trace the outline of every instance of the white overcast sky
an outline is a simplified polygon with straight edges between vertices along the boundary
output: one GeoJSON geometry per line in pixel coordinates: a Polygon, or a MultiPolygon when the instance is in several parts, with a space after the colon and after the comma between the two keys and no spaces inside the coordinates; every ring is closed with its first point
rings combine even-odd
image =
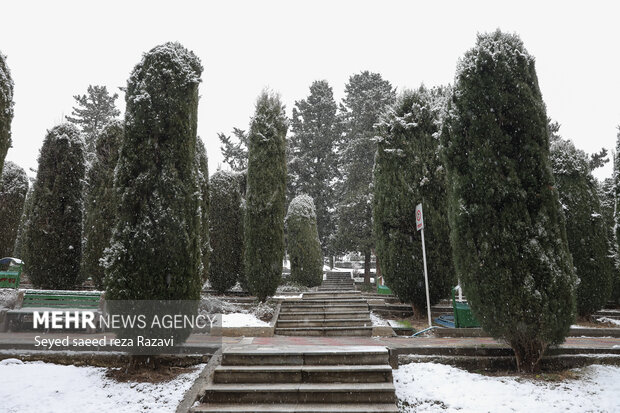
{"type": "MultiPolygon", "coordinates": [[[[25,168],[36,168],[39,149],[47,129],[61,122],[74,105],[73,95],[85,93],[89,84],[104,85],[120,94],[118,105],[124,111],[124,95],[118,91],[143,53],[166,41],[178,41],[198,55],[205,69],[202,78],[198,131],[207,147],[211,173],[222,163],[217,132],[230,132],[234,126],[246,129],[258,95],[265,86],[281,93],[289,114],[295,101],[306,97],[312,80],[328,79],[339,101],[349,76],[364,70],[379,72],[400,90],[425,84],[431,86],[453,82],[457,59],[475,43],[476,33],[499,29],[519,33],[530,53],[535,56],[539,81],[550,117],[562,123],[561,133],[587,152],[614,148],[620,116],[620,39],[619,8],[614,1],[575,2],[565,1],[337,1],[151,1],[46,1],[5,1],[0,10],[0,52],[6,55],[15,85],[15,116],[12,124],[13,146],[6,157],[25,168]]],[[[600,178],[612,175],[610,164],[595,173],[600,178]]]]}

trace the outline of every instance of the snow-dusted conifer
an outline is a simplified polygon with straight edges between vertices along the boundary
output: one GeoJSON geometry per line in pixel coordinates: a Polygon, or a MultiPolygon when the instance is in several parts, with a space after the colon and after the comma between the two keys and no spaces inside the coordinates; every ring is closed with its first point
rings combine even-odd
{"type": "Polygon", "coordinates": [[[608,235],[602,213],[596,181],[591,172],[590,161],[585,152],[576,149],[571,141],[557,137],[551,142],[550,157],[557,188],[566,218],[566,230],[569,248],[579,281],[576,292],[577,311],[580,316],[587,316],[602,308],[606,303],[611,294],[613,270],[613,262],[609,254],[608,235]]]}
{"type": "Polygon", "coordinates": [[[415,208],[418,203],[423,203],[426,250],[428,261],[429,281],[431,305],[448,296],[455,276],[449,240],[449,232],[447,216],[445,171],[440,155],[439,130],[448,88],[427,89],[422,87],[416,91],[406,91],[399,96],[394,107],[385,114],[378,126],[378,153],[375,161],[374,184],[374,228],[376,239],[376,251],[386,283],[403,302],[411,303],[417,314],[425,314],[426,298],[420,232],[416,230],[415,208]]]}
{"type": "Polygon", "coordinates": [[[124,133],[122,121],[115,120],[111,122],[97,134],[93,163],[87,174],[88,185],[85,202],[84,236],[85,240],[82,261],[82,268],[84,277],[91,277],[96,287],[102,289],[105,273],[102,263],[105,249],[109,247],[113,229],[116,223],[116,211],[118,203],[117,194],[113,187],[114,179],[114,172],[119,156],[120,145],[122,144],[124,133]]]}
{"type": "Polygon", "coordinates": [[[74,289],[79,280],[82,245],[82,213],[83,209],[82,188],[85,174],[84,143],[79,130],[68,122],[55,127],[48,131],[40,151],[38,169],[32,196],[32,211],[25,230],[26,266],[30,280],[35,287],[54,289],[74,289]]]}
{"type": "Polygon", "coordinates": [[[313,198],[316,209],[316,218],[319,237],[323,252],[327,253],[330,246],[329,239],[333,236],[335,228],[333,212],[335,205],[335,197],[334,184],[339,174],[336,147],[338,136],[337,106],[333,96],[333,90],[326,80],[314,81],[310,87],[310,93],[307,99],[296,101],[291,122],[291,130],[292,134],[289,140],[288,180],[289,194],[289,201],[296,195],[305,193],[313,198]]]}
{"type": "Polygon", "coordinates": [[[313,199],[308,195],[302,194],[295,197],[289,205],[286,220],[287,242],[288,252],[290,257],[291,269],[291,280],[308,287],[312,287],[320,285],[323,280],[322,276],[323,272],[322,269],[323,263],[319,238],[317,227],[317,218],[313,199]]]}
{"type": "Polygon", "coordinates": [[[16,239],[14,245],[14,249],[12,253],[13,257],[19,258],[26,263],[30,261],[28,259],[26,256],[26,249],[24,246],[26,242],[25,240],[27,235],[26,232],[27,224],[31,216],[33,203],[32,200],[33,189],[33,185],[29,185],[29,188],[26,195],[24,204],[23,208],[23,212],[20,218],[16,239]]]}
{"type": "Polygon", "coordinates": [[[351,76],[345,87],[345,96],[340,107],[340,113],[343,131],[341,140],[339,165],[343,178],[340,201],[336,209],[337,232],[334,243],[339,251],[361,251],[365,258],[365,282],[370,283],[370,266],[371,252],[374,247],[374,240],[372,226],[372,188],[374,160],[377,147],[374,127],[383,111],[395,101],[395,91],[389,81],[383,79],[380,74],[366,71],[351,76]]]}
{"type": "Polygon", "coordinates": [[[257,100],[255,114],[251,122],[248,138],[249,146],[245,221],[244,230],[245,247],[244,258],[248,287],[251,293],[262,301],[275,292],[281,280],[284,251],[284,225],[286,181],[286,136],[288,125],[283,105],[278,95],[265,90],[257,100]]]}
{"type": "Polygon", "coordinates": [[[563,342],[575,317],[575,295],[576,279],[567,241],[564,218],[549,161],[549,134],[546,110],[538,84],[534,58],[527,52],[519,36],[498,31],[488,34],[479,34],[475,47],[468,51],[459,63],[454,91],[442,136],[446,159],[451,237],[455,268],[463,283],[464,290],[475,316],[489,334],[507,341],[514,350],[519,370],[528,371],[536,370],[547,346],[563,342]]]}
{"type": "Polygon", "coordinates": [[[12,162],[7,161],[4,166],[0,180],[0,226],[2,235],[0,238],[0,257],[12,256],[18,232],[19,223],[23,212],[26,195],[28,191],[28,178],[24,169],[12,162]]]}
{"type": "Polygon", "coordinates": [[[156,47],[144,54],[141,62],[135,66],[128,81],[126,92],[125,136],[121,147],[114,183],[119,201],[117,220],[110,247],[106,253],[106,298],[112,300],[198,300],[201,286],[199,267],[201,257],[200,240],[200,192],[195,159],[198,98],[198,89],[203,68],[195,54],[177,43],[167,43],[156,47]]]}
{"type": "Polygon", "coordinates": [[[209,222],[210,199],[209,188],[208,160],[205,146],[201,138],[198,136],[196,146],[196,155],[197,169],[201,199],[201,212],[200,235],[201,260],[200,273],[202,282],[207,280],[209,270],[211,249],[210,245],[209,222]]]}
{"type": "Polygon", "coordinates": [[[209,281],[213,289],[222,294],[235,285],[237,281],[244,281],[243,246],[243,221],[242,198],[237,173],[219,170],[210,177],[210,197],[211,201],[210,218],[210,230],[212,252],[209,270],[209,281]]]}
{"type": "Polygon", "coordinates": [[[6,155],[11,145],[11,124],[14,114],[13,90],[14,84],[6,61],[6,57],[0,51],[0,171],[2,171],[6,155]]]}

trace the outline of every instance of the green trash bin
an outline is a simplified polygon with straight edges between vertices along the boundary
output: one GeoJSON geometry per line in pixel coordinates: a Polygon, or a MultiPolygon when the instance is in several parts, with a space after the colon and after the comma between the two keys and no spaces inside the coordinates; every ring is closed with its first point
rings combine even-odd
{"type": "Polygon", "coordinates": [[[469,328],[480,327],[480,325],[473,315],[470,307],[467,302],[460,302],[456,301],[455,293],[461,287],[457,286],[452,289],[452,299],[454,315],[454,323],[456,328],[469,328]]]}
{"type": "Polygon", "coordinates": [[[378,285],[377,288],[377,293],[383,295],[388,295],[392,294],[392,292],[387,286],[383,285],[378,285]]]}
{"type": "Polygon", "coordinates": [[[4,258],[0,259],[0,268],[9,267],[4,271],[0,271],[0,288],[18,288],[23,267],[23,263],[20,259],[9,257],[4,258]]]}

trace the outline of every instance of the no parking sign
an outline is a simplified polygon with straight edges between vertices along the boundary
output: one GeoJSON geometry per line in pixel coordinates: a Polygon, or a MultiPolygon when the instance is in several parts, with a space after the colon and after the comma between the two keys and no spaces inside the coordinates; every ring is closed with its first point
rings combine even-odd
{"type": "Polygon", "coordinates": [[[421,203],[416,206],[415,214],[416,218],[416,228],[418,231],[424,228],[423,217],[422,205],[421,203]]]}

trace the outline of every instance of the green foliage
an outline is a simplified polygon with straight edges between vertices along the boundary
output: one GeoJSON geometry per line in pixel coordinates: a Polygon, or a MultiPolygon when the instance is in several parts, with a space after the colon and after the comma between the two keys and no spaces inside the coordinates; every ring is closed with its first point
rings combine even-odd
{"type": "Polygon", "coordinates": [[[395,101],[395,92],[390,83],[382,78],[380,74],[366,71],[352,76],[345,87],[345,97],[340,107],[343,136],[340,143],[340,167],[343,177],[341,191],[341,200],[337,207],[337,232],[335,242],[338,251],[362,251],[368,256],[374,245],[372,230],[372,188],[374,159],[377,148],[374,126],[385,109],[395,101]]]}
{"type": "Polygon", "coordinates": [[[196,155],[197,169],[201,198],[200,249],[201,247],[201,263],[200,272],[202,281],[204,282],[208,279],[210,256],[211,252],[209,232],[209,216],[210,202],[209,185],[208,162],[206,149],[202,140],[198,136],[196,144],[196,155]]]}
{"type": "Polygon", "coordinates": [[[82,248],[82,210],[83,206],[82,189],[85,171],[84,156],[84,143],[78,129],[73,125],[66,123],[55,127],[48,131],[40,151],[38,169],[32,196],[32,210],[25,231],[25,257],[29,278],[35,287],[51,289],[73,289],[79,282],[80,265],[82,248]]]}
{"type": "Polygon", "coordinates": [[[2,235],[0,238],[0,257],[7,257],[13,254],[15,243],[18,233],[18,229],[23,210],[27,192],[28,192],[28,178],[25,171],[21,167],[9,161],[4,164],[4,168],[0,180],[0,230],[2,235]]]}
{"type": "Polygon", "coordinates": [[[200,238],[200,191],[196,165],[198,89],[203,68],[197,57],[178,43],[167,43],[156,47],[144,54],[141,62],[135,67],[128,80],[126,92],[125,137],[120,152],[114,183],[119,201],[116,224],[110,248],[106,253],[106,298],[112,300],[198,300],[200,295],[201,285],[199,270],[201,257],[200,238]]]}
{"type": "Polygon", "coordinates": [[[85,240],[82,261],[82,269],[85,278],[90,276],[98,289],[102,289],[105,273],[102,261],[105,249],[109,247],[113,229],[116,223],[116,210],[119,200],[113,186],[114,180],[114,172],[119,156],[119,149],[123,141],[124,132],[122,121],[112,121],[97,136],[94,161],[87,174],[88,185],[85,202],[84,236],[85,240]]]}
{"type": "Polygon", "coordinates": [[[244,258],[248,287],[251,293],[261,301],[274,294],[281,280],[282,272],[282,261],[284,254],[284,224],[286,181],[286,136],[288,125],[284,108],[278,95],[265,91],[259,97],[256,104],[256,111],[251,123],[248,137],[249,147],[245,225],[245,247],[244,258]]]}
{"type": "Polygon", "coordinates": [[[14,114],[13,90],[14,84],[8,67],[6,61],[6,57],[0,51],[0,171],[3,171],[4,160],[11,145],[11,124],[14,114]]]}
{"type": "Polygon", "coordinates": [[[620,154],[619,149],[620,151],[620,126],[618,126],[618,130],[614,163],[614,173],[613,177],[614,183],[614,197],[615,201],[614,224],[615,233],[614,246],[616,247],[615,266],[615,278],[612,296],[612,300],[619,304],[620,304],[620,250],[618,246],[618,242],[620,234],[620,154]]]}
{"type": "Polygon", "coordinates": [[[25,253],[27,249],[23,246],[26,244],[26,229],[32,213],[33,203],[33,185],[30,185],[26,195],[22,214],[20,218],[17,234],[12,255],[14,257],[19,258],[26,263],[26,268],[29,260],[25,253]]]}
{"type": "Polygon", "coordinates": [[[330,236],[334,233],[335,227],[332,212],[335,206],[335,198],[334,183],[339,175],[337,155],[335,149],[338,138],[339,127],[337,115],[337,106],[333,96],[333,90],[326,80],[312,82],[310,89],[310,94],[307,99],[295,102],[291,124],[292,135],[289,141],[288,182],[290,199],[299,194],[307,194],[313,199],[316,206],[316,218],[320,242],[324,252],[328,252],[330,236]]]}
{"type": "Polygon", "coordinates": [[[558,138],[552,140],[550,154],[555,180],[568,225],[566,229],[568,244],[579,281],[576,293],[577,311],[580,316],[587,316],[603,308],[611,294],[613,270],[613,262],[610,258],[608,236],[601,208],[596,181],[591,172],[591,159],[583,151],[577,150],[571,141],[558,138]]]}
{"type": "Polygon", "coordinates": [[[519,370],[534,371],[548,345],[562,343],[575,317],[575,275],[567,241],[564,219],[549,161],[549,134],[546,110],[538,84],[533,57],[528,53],[517,35],[498,32],[479,35],[476,46],[465,54],[458,67],[454,92],[442,136],[447,169],[451,239],[455,268],[462,281],[464,290],[474,314],[484,329],[494,337],[506,340],[515,352],[519,370]]]}
{"type": "Polygon", "coordinates": [[[212,255],[209,271],[209,281],[213,289],[221,294],[234,286],[238,280],[244,280],[243,247],[243,201],[240,189],[238,174],[220,170],[212,175],[210,182],[210,196],[211,200],[210,219],[210,228],[212,255]]]}
{"type": "Polygon", "coordinates": [[[87,89],[87,94],[74,96],[77,106],[72,108],[72,116],[66,116],[66,120],[80,128],[84,135],[86,147],[86,157],[89,162],[93,161],[96,156],[96,143],[99,135],[110,121],[120,115],[120,111],[115,106],[115,102],[119,94],[110,95],[105,86],[96,86],[89,85],[87,89]]]}
{"type": "Polygon", "coordinates": [[[378,127],[378,153],[375,161],[374,182],[374,201],[373,206],[376,241],[376,251],[386,283],[403,302],[411,303],[422,313],[426,306],[426,299],[421,241],[421,233],[416,229],[415,208],[418,203],[422,203],[424,215],[426,252],[428,261],[429,287],[431,305],[449,296],[450,287],[455,278],[449,236],[445,174],[439,152],[439,134],[441,118],[448,90],[436,88],[431,90],[422,87],[415,92],[407,91],[400,96],[394,106],[383,118],[378,127]]]}
{"type": "Polygon", "coordinates": [[[323,280],[323,262],[317,227],[317,219],[313,199],[304,193],[295,197],[289,205],[286,221],[288,252],[290,257],[291,267],[291,280],[307,287],[312,287],[320,285],[323,280]]]}
{"type": "Polygon", "coordinates": [[[224,162],[228,164],[234,172],[235,171],[240,172],[247,169],[248,159],[248,136],[245,131],[238,128],[233,128],[233,134],[236,138],[236,142],[229,136],[227,136],[223,133],[218,133],[218,137],[222,145],[220,149],[224,158],[224,162]]]}

